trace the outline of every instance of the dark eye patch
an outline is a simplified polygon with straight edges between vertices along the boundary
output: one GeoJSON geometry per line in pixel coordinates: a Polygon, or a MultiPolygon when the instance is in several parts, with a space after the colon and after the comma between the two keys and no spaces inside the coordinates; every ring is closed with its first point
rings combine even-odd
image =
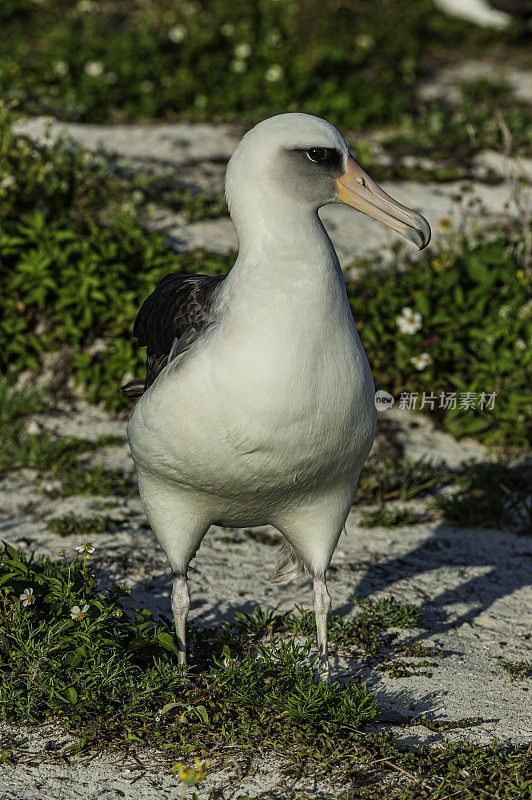
{"type": "Polygon", "coordinates": [[[333,147],[329,148],[321,147],[296,147],[279,149],[277,158],[272,165],[272,175],[277,187],[285,187],[287,194],[318,198],[335,196],[337,189],[335,182],[345,171],[344,156],[342,152],[333,147]],[[321,160],[312,160],[317,158],[321,160]]]}

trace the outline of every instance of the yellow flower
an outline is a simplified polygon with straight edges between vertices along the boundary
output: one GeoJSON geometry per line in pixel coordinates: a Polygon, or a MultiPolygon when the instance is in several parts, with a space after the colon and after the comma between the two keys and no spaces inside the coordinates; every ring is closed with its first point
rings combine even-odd
{"type": "Polygon", "coordinates": [[[185,768],[182,762],[178,762],[173,766],[172,771],[178,773],[178,777],[185,786],[190,786],[195,784],[204,780],[206,776],[207,769],[210,764],[210,760],[201,763],[196,757],[194,760],[196,767],[187,767],[185,768]]]}
{"type": "Polygon", "coordinates": [[[88,558],[94,551],[95,549],[90,542],[82,542],[81,545],[75,548],[77,552],[82,553],[88,558]]]}
{"type": "Polygon", "coordinates": [[[450,219],[446,218],[443,218],[439,221],[438,226],[438,230],[440,233],[444,233],[449,231],[452,227],[452,223],[450,219]]]}
{"type": "Polygon", "coordinates": [[[525,273],[523,269],[518,269],[516,272],[516,276],[519,280],[523,280],[525,277],[525,273]]]}

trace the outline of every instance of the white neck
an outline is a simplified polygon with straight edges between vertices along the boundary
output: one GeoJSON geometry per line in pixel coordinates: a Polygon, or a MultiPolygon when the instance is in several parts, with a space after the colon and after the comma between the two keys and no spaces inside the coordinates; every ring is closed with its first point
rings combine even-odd
{"type": "Polygon", "coordinates": [[[239,254],[234,266],[224,282],[224,293],[254,295],[260,293],[265,298],[269,296],[274,303],[275,295],[298,292],[308,292],[313,286],[323,293],[325,285],[344,286],[343,277],[336,253],[316,209],[302,205],[273,203],[268,205],[261,197],[261,202],[231,207],[231,215],[237,230],[239,242],[239,254]]]}

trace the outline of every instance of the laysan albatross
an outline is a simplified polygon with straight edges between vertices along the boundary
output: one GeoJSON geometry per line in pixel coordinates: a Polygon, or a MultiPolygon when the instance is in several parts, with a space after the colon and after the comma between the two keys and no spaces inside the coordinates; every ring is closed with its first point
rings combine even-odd
{"type": "MultiPolygon", "coordinates": [[[[225,185],[228,207],[238,233],[239,254],[227,277],[167,275],[143,304],[133,328],[140,346],[147,345],[147,375],[128,425],[128,438],[137,471],[143,509],[175,575],[171,600],[181,665],[186,663],[186,620],[190,604],[187,583],[188,566],[211,524],[239,527],[273,525],[283,536],[283,549],[272,580],[286,583],[304,570],[312,575],[320,676],[328,681],[327,617],[331,604],[325,581],[326,571],[352,504],[359,475],[373,443],[376,423],[374,387],[370,369],[353,320],[337,255],[318,214],[319,207],[340,201],[384,223],[422,248],[429,243],[430,229],[426,219],[386,195],[356,162],[339,132],[325,120],[301,113],[286,113],[262,121],[242,138],[228,163],[225,185]]],[[[133,382],[123,393],[135,395],[139,382],[133,382]]]]}

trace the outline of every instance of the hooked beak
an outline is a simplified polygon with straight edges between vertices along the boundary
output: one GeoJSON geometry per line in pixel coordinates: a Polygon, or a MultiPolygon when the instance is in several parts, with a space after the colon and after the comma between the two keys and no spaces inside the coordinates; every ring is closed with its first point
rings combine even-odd
{"type": "Polygon", "coordinates": [[[431,233],[430,226],[424,217],[394,200],[382,190],[358,164],[353,157],[349,154],[346,173],[336,180],[339,192],[337,199],[375,219],[382,222],[408,239],[418,246],[420,250],[426,247],[430,241],[431,233]]]}

